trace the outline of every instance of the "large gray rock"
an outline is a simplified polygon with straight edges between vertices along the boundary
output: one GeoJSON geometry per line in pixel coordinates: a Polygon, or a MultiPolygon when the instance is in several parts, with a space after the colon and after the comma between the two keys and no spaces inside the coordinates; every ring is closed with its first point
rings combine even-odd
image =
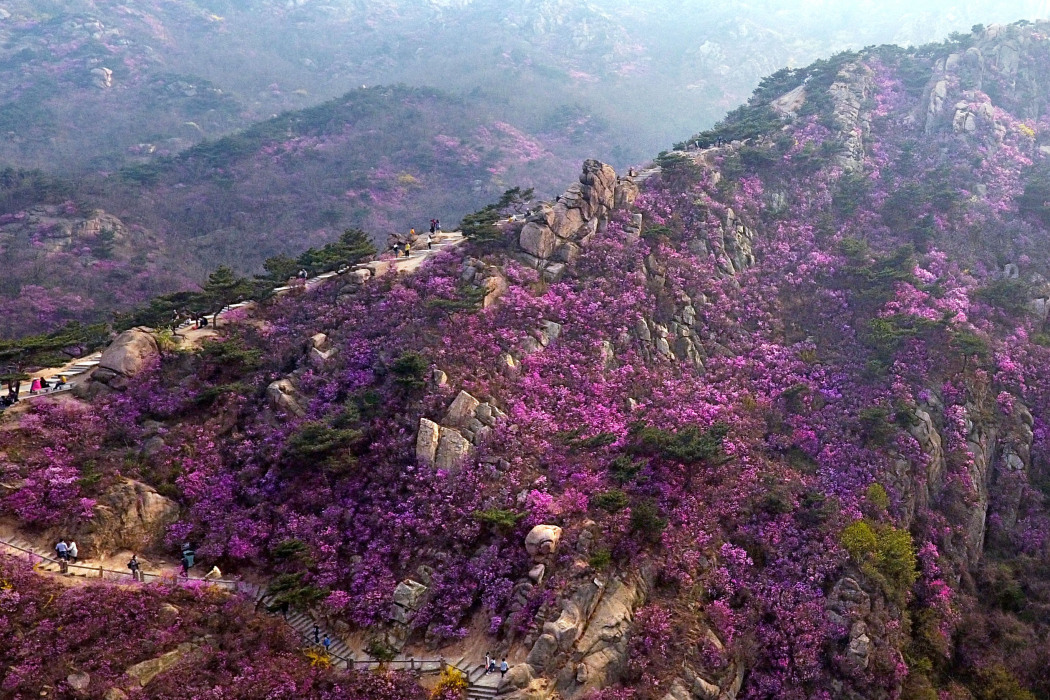
{"type": "Polygon", "coordinates": [[[553,553],[556,549],[563,530],[559,526],[541,524],[534,527],[526,537],[525,543],[526,551],[532,559],[543,559],[553,553]]]}
{"type": "Polygon", "coordinates": [[[406,579],[398,584],[393,593],[393,601],[390,615],[392,620],[406,625],[419,609],[423,598],[428,590],[427,586],[411,579],[406,579]]]}
{"type": "Polygon", "coordinates": [[[145,687],[158,675],[180,663],[196,656],[199,650],[199,646],[189,643],[182,643],[175,649],[155,658],[147,660],[129,667],[124,673],[130,677],[141,687],[145,687]]]}
{"type": "Polygon", "coordinates": [[[440,435],[440,427],[435,423],[425,418],[421,418],[417,435],[416,448],[417,461],[421,464],[431,465],[435,463],[440,435]]]}
{"type": "Polygon", "coordinates": [[[92,379],[118,389],[126,386],[126,380],[140,373],[160,356],[159,346],[153,335],[145,329],[133,328],[120,334],[108,348],[103,352],[98,365],[93,374],[92,379]]]}
{"type": "Polygon", "coordinates": [[[519,244],[522,250],[539,258],[548,258],[554,253],[557,243],[557,238],[551,228],[534,222],[528,222],[523,228],[519,237],[519,244]]]}
{"type": "Polygon", "coordinates": [[[482,403],[466,391],[461,390],[450,406],[442,422],[443,425],[451,426],[459,428],[465,426],[474,416],[476,410],[482,403]]]}
{"type": "Polygon", "coordinates": [[[472,451],[472,445],[459,431],[453,428],[442,427],[440,431],[439,440],[435,458],[435,466],[439,469],[450,471],[455,469],[472,451]]]}
{"type": "Polygon", "coordinates": [[[66,681],[72,690],[79,692],[87,690],[90,684],[91,678],[89,674],[85,672],[78,672],[67,675],[66,681]]]}
{"type": "Polygon", "coordinates": [[[270,384],[267,388],[266,392],[267,398],[272,408],[298,416],[304,415],[305,411],[300,404],[298,394],[295,387],[289,379],[281,379],[270,384]]]}
{"type": "Polygon", "coordinates": [[[576,664],[573,674],[564,674],[558,685],[559,691],[567,697],[585,697],[588,693],[611,685],[622,676],[626,668],[628,646],[635,611],[646,601],[649,586],[642,576],[633,576],[625,582],[615,579],[607,583],[600,601],[587,622],[586,629],[575,646],[582,656],[576,664]]]}
{"type": "Polygon", "coordinates": [[[103,67],[95,68],[90,71],[91,80],[93,85],[101,89],[107,89],[112,87],[113,83],[113,73],[111,69],[103,67]]]}

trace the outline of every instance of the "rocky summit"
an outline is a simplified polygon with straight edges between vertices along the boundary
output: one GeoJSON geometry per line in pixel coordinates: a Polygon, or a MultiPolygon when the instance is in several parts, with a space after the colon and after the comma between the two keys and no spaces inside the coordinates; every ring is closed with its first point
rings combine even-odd
{"type": "MultiPolygon", "coordinates": [[[[1050,697],[1050,269],[1050,22],[987,26],[923,48],[873,47],[771,74],[745,105],[637,169],[590,160],[553,201],[535,202],[520,189],[463,220],[464,236],[415,244],[406,260],[384,259],[294,281],[216,315],[211,327],[172,323],[176,332],[137,327],[119,336],[71,392],[37,395],[6,412],[0,432],[0,507],[13,557],[0,557],[0,692],[11,697],[284,697],[412,699],[609,700],[851,699],[1032,700],[1050,697]],[[51,549],[59,538],[78,540],[102,582],[27,568],[33,541],[51,549]],[[105,560],[135,552],[145,560],[146,583],[107,585],[105,560]]],[[[100,215],[63,224],[50,246],[110,225],[123,241],[120,220],[100,215]]],[[[211,312],[232,303],[230,280],[216,272],[209,281],[211,312]]]]}

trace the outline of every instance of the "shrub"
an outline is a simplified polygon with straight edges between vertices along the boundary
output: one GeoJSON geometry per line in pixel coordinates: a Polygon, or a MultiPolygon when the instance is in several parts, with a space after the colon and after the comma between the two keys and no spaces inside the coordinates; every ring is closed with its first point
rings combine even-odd
{"type": "Polygon", "coordinates": [[[595,495],[591,502],[597,507],[612,513],[618,512],[628,506],[628,496],[621,490],[617,489],[613,489],[595,495]]]}
{"type": "Polygon", "coordinates": [[[430,700],[449,700],[453,698],[459,698],[464,696],[469,685],[467,678],[463,672],[453,666],[448,666],[443,669],[435,686],[430,696],[430,700]]]}
{"type": "Polygon", "coordinates": [[[364,652],[369,656],[381,662],[387,662],[391,661],[397,657],[398,653],[397,649],[391,646],[382,640],[377,638],[373,638],[368,642],[364,648],[364,652]]]}
{"type": "Polygon", "coordinates": [[[840,535],[840,543],[853,559],[859,562],[865,561],[878,550],[878,542],[875,532],[867,522],[862,520],[857,520],[846,527],[840,535]]]}
{"type": "Polygon", "coordinates": [[[473,516],[477,521],[501,530],[509,530],[513,528],[519,520],[526,515],[523,513],[519,513],[509,510],[494,508],[474,511],[473,516]]]}
{"type": "Polygon", "coordinates": [[[391,371],[395,378],[395,382],[409,390],[422,389],[425,385],[425,377],[429,364],[423,356],[413,351],[407,351],[400,355],[391,366],[391,371]]]}
{"type": "Polygon", "coordinates": [[[619,455],[610,462],[608,469],[609,476],[618,483],[624,484],[636,479],[640,471],[645,465],[644,460],[635,460],[626,455],[619,455]]]}
{"type": "Polygon", "coordinates": [[[643,539],[653,543],[659,542],[660,537],[668,522],[661,512],[657,504],[651,498],[635,502],[631,507],[630,526],[632,531],[639,534],[643,539]]]}
{"type": "Polygon", "coordinates": [[[889,498],[886,489],[881,485],[877,483],[872,483],[867,489],[865,493],[865,498],[869,504],[879,511],[886,511],[889,507],[889,498]]]}
{"type": "Polygon", "coordinates": [[[610,566],[612,562],[612,556],[610,551],[605,548],[601,548],[594,551],[588,561],[589,565],[596,570],[601,571],[610,566]]]}

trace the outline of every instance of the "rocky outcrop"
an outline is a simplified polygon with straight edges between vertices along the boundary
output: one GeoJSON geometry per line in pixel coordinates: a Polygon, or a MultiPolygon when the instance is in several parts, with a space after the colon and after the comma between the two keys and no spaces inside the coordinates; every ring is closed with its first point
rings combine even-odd
{"type": "Polygon", "coordinates": [[[290,379],[282,379],[269,384],[266,390],[267,399],[272,409],[298,416],[305,416],[305,411],[301,405],[301,398],[290,379]]]}
{"type": "Polygon", "coordinates": [[[158,657],[141,662],[128,668],[125,672],[140,688],[147,686],[155,677],[181,663],[190,661],[199,655],[200,646],[188,642],[180,644],[177,648],[158,657]]]}
{"type": "Polygon", "coordinates": [[[156,339],[148,329],[134,328],[120,334],[102,354],[98,366],[92,374],[92,381],[103,383],[111,388],[120,390],[126,388],[128,379],[137,375],[161,355],[156,339]]]}
{"type": "Polygon", "coordinates": [[[322,365],[335,355],[336,351],[327,335],[323,333],[318,333],[310,338],[308,345],[308,357],[313,364],[322,365]]]}
{"type": "Polygon", "coordinates": [[[401,624],[408,624],[420,608],[424,597],[428,590],[427,586],[411,579],[406,579],[398,584],[394,591],[390,615],[391,620],[401,624]]]}
{"type": "Polygon", "coordinates": [[[472,452],[472,445],[459,431],[453,428],[441,427],[439,438],[434,460],[435,467],[442,470],[450,471],[455,469],[472,452]]]}
{"type": "MultiPolygon", "coordinates": [[[[614,577],[605,582],[592,576],[581,577],[570,594],[561,600],[556,619],[543,623],[541,632],[533,642],[526,661],[513,667],[499,685],[499,694],[513,700],[560,698],[581,698],[600,688],[607,687],[621,678],[625,668],[632,624],[635,612],[645,602],[652,585],[651,575],[645,570],[622,577],[614,577]]],[[[541,539],[546,541],[551,534],[548,530],[541,539]]]]}
{"type": "Polygon", "coordinates": [[[417,433],[416,448],[417,463],[428,465],[433,465],[435,461],[438,446],[440,438],[440,427],[437,423],[421,417],[417,433]]]}
{"type": "Polygon", "coordinates": [[[93,517],[76,536],[83,552],[95,557],[107,555],[120,550],[142,551],[147,550],[162,540],[168,526],[178,518],[179,508],[175,502],[161,495],[154,488],[129,478],[100,495],[93,509],[93,517]]]}
{"type": "Polygon", "coordinates": [[[488,308],[495,305],[503,294],[509,289],[509,284],[500,267],[475,258],[466,258],[460,269],[461,282],[483,292],[482,308],[488,308]]]}
{"type": "Polygon", "coordinates": [[[836,80],[829,89],[829,94],[833,102],[833,119],[837,126],[837,138],[842,146],[836,160],[846,172],[861,169],[865,156],[864,138],[871,130],[870,114],[864,108],[875,90],[874,73],[869,67],[861,63],[849,63],[841,69],[836,80]]]}
{"type": "Polygon", "coordinates": [[[589,160],[584,163],[583,171],[578,182],[573,184],[552,203],[542,203],[528,218],[518,234],[518,243],[521,251],[518,256],[521,261],[541,271],[544,278],[556,282],[564,273],[566,266],[577,259],[593,234],[603,227],[613,209],[630,207],[639,193],[637,185],[631,179],[619,179],[611,166],[595,160],[589,160]]]}
{"type": "Polygon", "coordinates": [[[101,89],[110,89],[113,85],[113,72],[110,68],[100,67],[99,68],[95,68],[90,71],[91,81],[94,86],[101,89]]]}
{"type": "Polygon", "coordinates": [[[482,444],[488,437],[498,421],[505,417],[504,413],[490,403],[482,402],[465,391],[460,391],[450,406],[440,424],[425,418],[420,419],[416,442],[416,460],[422,464],[431,464],[441,469],[449,470],[454,468],[472,452],[474,446],[482,444]]]}
{"type": "Polygon", "coordinates": [[[649,593],[649,583],[642,575],[634,575],[625,580],[613,579],[608,582],[603,596],[575,645],[576,651],[574,661],[564,667],[558,677],[556,686],[559,692],[566,697],[583,697],[591,692],[611,685],[622,677],[626,669],[627,651],[635,611],[643,604],[649,593]]]}

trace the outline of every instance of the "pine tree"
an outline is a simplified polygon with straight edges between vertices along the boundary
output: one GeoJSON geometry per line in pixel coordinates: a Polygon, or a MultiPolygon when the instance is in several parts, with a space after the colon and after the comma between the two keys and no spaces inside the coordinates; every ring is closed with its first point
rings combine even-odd
{"type": "Polygon", "coordinates": [[[232,269],[226,266],[221,266],[210,275],[208,280],[202,287],[203,296],[209,303],[214,312],[213,324],[217,325],[217,315],[226,306],[251,296],[254,291],[254,285],[250,280],[236,276],[232,269]]]}

